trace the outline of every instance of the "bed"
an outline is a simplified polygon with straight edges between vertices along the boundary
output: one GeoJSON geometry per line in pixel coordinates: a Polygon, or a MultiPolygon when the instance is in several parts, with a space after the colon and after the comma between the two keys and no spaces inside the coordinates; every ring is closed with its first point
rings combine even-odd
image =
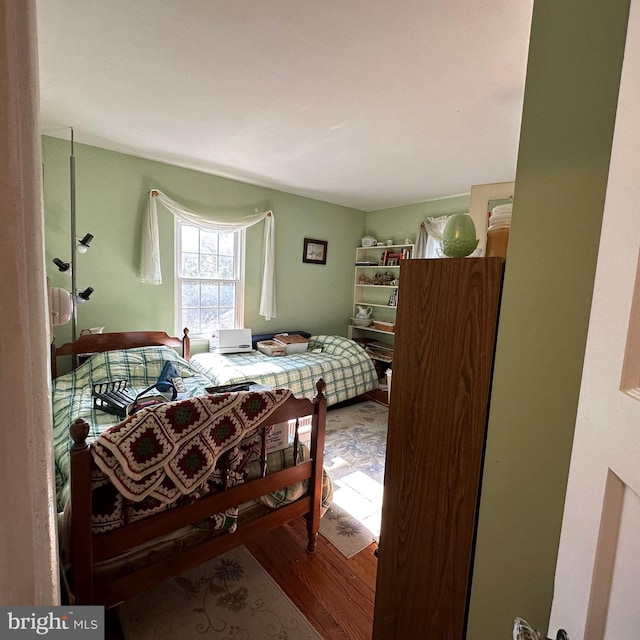
{"type": "Polygon", "coordinates": [[[53,380],[52,390],[55,469],[61,564],[71,603],[112,606],[148,588],[300,516],[307,517],[307,551],[314,552],[320,517],[332,500],[332,485],[322,466],[326,415],[325,382],[317,379],[315,399],[297,398],[289,389],[277,388],[222,394],[202,393],[211,382],[173,348],[182,344],[188,354],[189,342],[153,332],[145,341],[144,332],[137,332],[134,340],[130,334],[108,334],[84,335],[75,343],[52,349],[54,359],[60,354],[83,359],[76,369],[53,380]],[[154,383],[167,360],[176,366],[186,387],[176,400],[147,407],[125,418],[95,408],[91,385],[109,380],[126,379],[132,395],[154,383]],[[286,425],[285,443],[269,452],[270,434],[286,425]],[[309,446],[301,442],[301,425],[310,424],[309,446]]]}
{"type": "Polygon", "coordinates": [[[334,335],[311,336],[307,351],[283,356],[270,356],[255,350],[249,353],[221,354],[212,352],[193,355],[190,361],[199,372],[210,380],[212,385],[217,386],[252,381],[258,384],[289,388],[298,396],[312,399],[315,393],[315,383],[320,377],[326,382],[328,406],[363,395],[378,387],[378,376],[372,361],[361,346],[352,340],[334,335]]]}

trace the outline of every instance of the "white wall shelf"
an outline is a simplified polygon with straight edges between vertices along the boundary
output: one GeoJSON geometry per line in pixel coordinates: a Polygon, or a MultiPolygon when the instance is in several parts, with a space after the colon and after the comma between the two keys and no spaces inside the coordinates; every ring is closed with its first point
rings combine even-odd
{"type": "MultiPolygon", "coordinates": [[[[353,314],[355,318],[359,307],[371,308],[373,320],[395,324],[398,285],[401,274],[401,267],[404,260],[410,259],[414,251],[414,244],[399,244],[397,245],[377,245],[373,247],[357,247],[355,257],[354,294],[353,314]],[[390,279],[390,284],[369,282],[363,283],[358,281],[364,278],[372,280],[376,276],[390,279]],[[389,259],[397,262],[397,264],[384,264],[389,259]],[[395,304],[389,304],[395,299],[395,304]]],[[[393,345],[395,332],[377,329],[372,325],[365,327],[352,324],[348,324],[348,337],[370,345],[367,349],[371,358],[377,366],[381,378],[393,359],[393,345]]]]}

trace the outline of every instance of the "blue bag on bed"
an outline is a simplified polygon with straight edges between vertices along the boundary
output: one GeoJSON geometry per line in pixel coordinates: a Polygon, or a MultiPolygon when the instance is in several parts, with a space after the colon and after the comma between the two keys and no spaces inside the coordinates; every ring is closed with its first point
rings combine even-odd
{"type": "Polygon", "coordinates": [[[179,371],[173,362],[169,361],[165,361],[163,368],[154,386],[159,392],[167,392],[173,388],[172,400],[176,399],[178,391],[185,391],[179,371]]]}
{"type": "Polygon", "coordinates": [[[151,391],[156,390],[162,393],[172,392],[171,401],[176,400],[178,393],[186,390],[178,369],[172,361],[165,361],[163,368],[155,383],[137,395],[134,401],[130,406],[128,414],[131,415],[141,408],[148,405],[148,403],[140,402],[141,398],[151,391]]]}

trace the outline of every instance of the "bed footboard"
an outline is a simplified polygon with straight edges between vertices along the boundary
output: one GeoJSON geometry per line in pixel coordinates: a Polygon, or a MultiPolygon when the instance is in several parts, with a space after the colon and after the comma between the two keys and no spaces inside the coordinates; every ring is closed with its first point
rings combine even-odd
{"type": "Polygon", "coordinates": [[[317,395],[313,401],[289,397],[254,428],[260,439],[260,476],[237,484],[230,480],[228,451],[221,455],[216,465],[223,479],[223,487],[197,499],[182,500],[163,512],[130,522],[127,513],[131,502],[124,498],[124,524],[110,531],[95,533],[93,529],[92,475],[96,470],[90,443],[86,443],[90,425],[80,419],[69,427],[73,444],[70,450],[71,478],[71,495],[68,540],[70,568],[67,573],[74,603],[113,606],[146,589],[172,577],[301,516],[305,516],[308,535],[307,552],[314,553],[322,510],[323,488],[323,455],[326,419],[325,384],[321,379],[317,384],[317,395]],[[240,520],[235,531],[202,535],[193,543],[173,546],[169,555],[156,554],[157,561],[149,561],[102,579],[100,570],[101,564],[113,564],[125,554],[144,545],[149,545],[220,514],[302,481],[307,482],[307,490],[302,497],[277,509],[252,509],[261,513],[245,523],[240,520]],[[267,435],[269,426],[295,420],[292,466],[269,472],[267,462],[267,435]],[[299,419],[312,415],[311,437],[308,458],[298,459],[299,419]]]}

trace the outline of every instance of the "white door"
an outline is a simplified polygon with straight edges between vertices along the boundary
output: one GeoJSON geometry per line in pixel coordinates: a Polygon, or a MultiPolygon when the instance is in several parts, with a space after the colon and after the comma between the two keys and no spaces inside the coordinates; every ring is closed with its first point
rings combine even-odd
{"type": "Polygon", "coordinates": [[[640,194],[640,10],[640,0],[632,0],[598,262],[566,501],[561,535],[549,634],[554,639],[558,628],[565,628],[571,640],[623,640],[640,638],[640,194]]]}

